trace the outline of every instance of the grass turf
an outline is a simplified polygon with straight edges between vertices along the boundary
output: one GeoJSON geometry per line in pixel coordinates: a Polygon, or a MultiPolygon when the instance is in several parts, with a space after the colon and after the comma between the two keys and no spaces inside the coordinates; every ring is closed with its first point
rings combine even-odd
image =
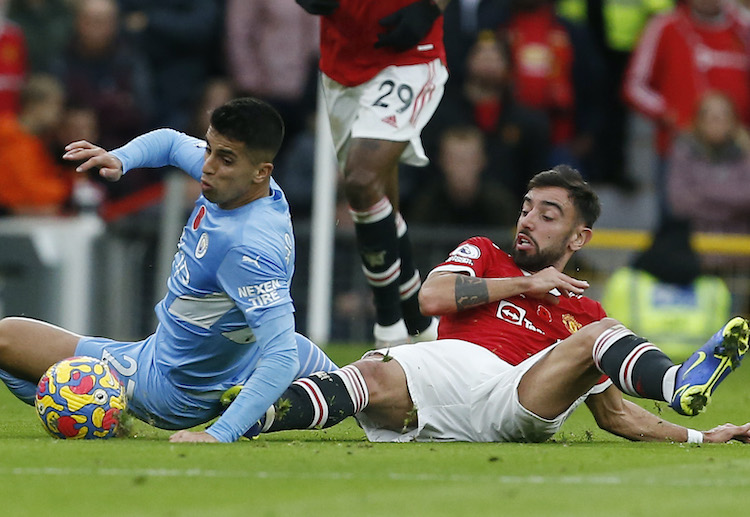
{"type": "MultiPolygon", "coordinates": [[[[369,444],[352,418],[329,430],[279,433],[233,444],[169,444],[168,433],[137,423],[130,438],[105,441],[64,441],[48,438],[31,408],[15,400],[4,387],[0,393],[0,499],[5,516],[45,515],[172,516],[212,515],[285,516],[474,515],[565,516],[737,515],[744,512],[745,491],[750,485],[750,447],[738,443],[693,445],[666,443],[631,443],[598,430],[586,408],[579,409],[550,443],[538,444],[482,444],[448,443],[369,444]]],[[[739,423],[750,420],[750,366],[732,374],[719,389],[707,413],[691,419],[679,416],[661,404],[643,402],[651,411],[662,411],[669,420],[703,430],[728,421],[739,423]]],[[[341,365],[361,355],[360,347],[332,346],[328,352],[341,365]]]]}

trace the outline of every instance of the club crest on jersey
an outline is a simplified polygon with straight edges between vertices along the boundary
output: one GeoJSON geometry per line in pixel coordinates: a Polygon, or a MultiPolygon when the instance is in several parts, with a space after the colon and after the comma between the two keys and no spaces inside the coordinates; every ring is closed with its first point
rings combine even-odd
{"type": "Polygon", "coordinates": [[[542,330],[536,327],[530,320],[526,318],[527,312],[526,310],[506,300],[502,300],[499,305],[497,313],[497,317],[502,320],[515,325],[520,326],[543,335],[546,334],[542,330]]]}
{"type": "Polygon", "coordinates": [[[192,225],[193,230],[197,230],[202,220],[206,213],[206,209],[205,206],[201,206],[196,215],[192,225]]]}
{"type": "Polygon", "coordinates": [[[564,314],[562,317],[563,324],[572,335],[579,330],[584,326],[578,322],[572,315],[568,314],[564,314]]]}
{"type": "Polygon", "coordinates": [[[200,237],[197,245],[195,251],[195,257],[200,260],[206,254],[209,242],[208,234],[204,232],[200,237]]]}

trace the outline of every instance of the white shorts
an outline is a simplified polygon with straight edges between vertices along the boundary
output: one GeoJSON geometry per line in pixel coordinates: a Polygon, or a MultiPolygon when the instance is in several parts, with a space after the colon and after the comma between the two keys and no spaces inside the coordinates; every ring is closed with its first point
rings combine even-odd
{"type": "Polygon", "coordinates": [[[425,342],[368,352],[365,357],[377,353],[389,355],[401,365],[405,372],[408,388],[418,416],[418,427],[399,432],[377,428],[364,412],[356,415],[369,440],[377,442],[436,441],[499,442],[542,442],[553,436],[573,411],[593,392],[600,392],[609,385],[598,385],[571,405],[563,414],[552,420],[542,418],[525,409],[518,400],[517,388],[524,373],[553,347],[549,347],[514,367],[484,348],[466,341],[447,339],[430,342],[425,342]]]}
{"type": "Polygon", "coordinates": [[[430,162],[425,154],[420,137],[421,132],[434,113],[443,95],[449,72],[440,60],[436,59],[430,63],[404,66],[390,66],[382,70],[372,79],[360,85],[347,88],[322,73],[322,83],[334,144],[340,168],[344,166],[352,138],[365,138],[409,143],[401,157],[402,162],[416,166],[425,166],[430,162]]]}

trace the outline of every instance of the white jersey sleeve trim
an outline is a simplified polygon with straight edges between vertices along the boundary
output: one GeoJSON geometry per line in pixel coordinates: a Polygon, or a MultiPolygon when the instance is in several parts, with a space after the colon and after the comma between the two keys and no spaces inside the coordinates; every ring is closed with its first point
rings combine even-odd
{"type": "Polygon", "coordinates": [[[443,264],[432,269],[428,275],[429,276],[436,272],[442,271],[466,274],[473,277],[476,276],[475,271],[471,268],[467,266],[452,264],[443,264]]]}

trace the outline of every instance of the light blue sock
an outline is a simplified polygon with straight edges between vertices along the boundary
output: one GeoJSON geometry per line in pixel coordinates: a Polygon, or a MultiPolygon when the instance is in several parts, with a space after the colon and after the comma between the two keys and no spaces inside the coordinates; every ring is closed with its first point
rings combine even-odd
{"type": "Polygon", "coordinates": [[[327,356],[323,350],[307,338],[299,333],[295,333],[295,337],[297,346],[300,368],[295,378],[306,377],[315,372],[322,371],[330,372],[338,369],[338,366],[327,356]]]}
{"type": "Polygon", "coordinates": [[[0,370],[0,378],[14,395],[22,401],[30,405],[34,405],[35,401],[35,396],[38,385],[30,381],[20,379],[1,369],[0,370]]]}

